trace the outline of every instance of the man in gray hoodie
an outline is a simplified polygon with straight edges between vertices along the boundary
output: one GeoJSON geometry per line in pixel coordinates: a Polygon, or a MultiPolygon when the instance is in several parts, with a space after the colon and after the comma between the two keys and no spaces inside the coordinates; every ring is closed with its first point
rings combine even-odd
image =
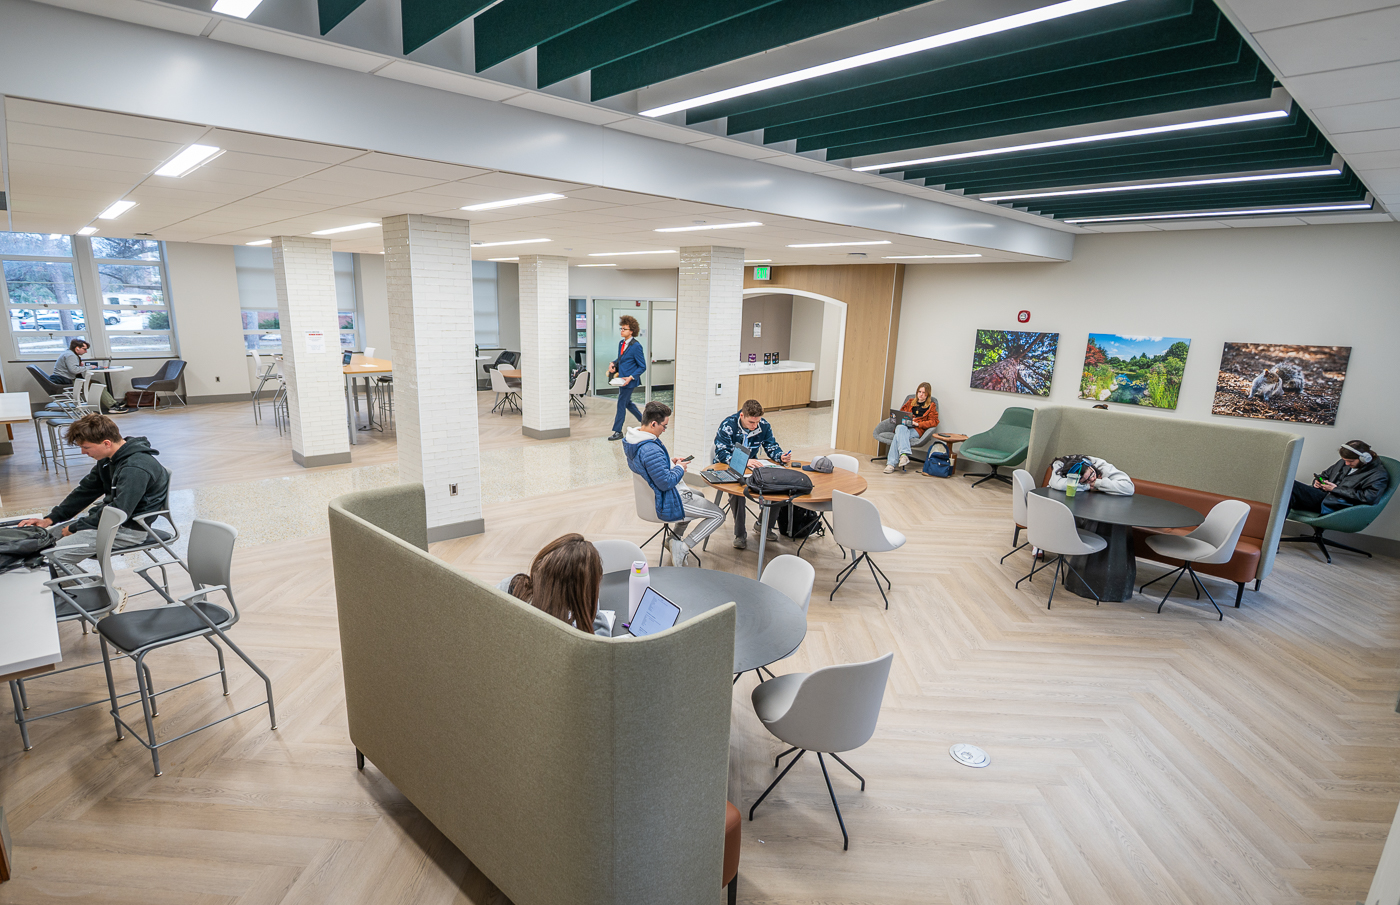
{"type": "MultiPolygon", "coordinates": [[[[155,458],[158,453],[144,436],[123,438],[115,422],[101,414],[90,414],[73,421],[66,433],[66,441],[78,445],[83,453],[97,461],[92,470],[68,496],[44,517],[20,522],[20,527],[34,525],[50,529],[58,538],[57,545],[47,553],[52,560],[74,565],[96,554],[97,527],[103,509],[109,505],[133,516],[166,509],[169,489],[169,473],[155,458]],[[100,499],[98,503],[79,518],[73,519],[87,507],[100,499]]],[[[118,529],[115,547],[127,546],[144,541],[148,536],[138,523],[131,518],[118,529]]]]}

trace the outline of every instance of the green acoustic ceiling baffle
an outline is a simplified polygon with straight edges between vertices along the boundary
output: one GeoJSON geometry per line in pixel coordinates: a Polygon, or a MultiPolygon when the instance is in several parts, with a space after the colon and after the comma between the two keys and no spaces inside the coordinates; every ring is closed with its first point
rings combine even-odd
{"type": "Polygon", "coordinates": [[[366,0],[317,0],[320,32],[324,36],[356,9],[363,4],[366,0]]]}
{"type": "MultiPolygon", "coordinates": [[[[504,0],[474,20],[475,61],[478,73],[511,57],[632,4],[633,0],[504,0]]],[[[550,83],[540,80],[540,87],[550,83]]]]}
{"type": "Polygon", "coordinates": [[[409,54],[490,5],[493,0],[401,0],[401,12],[403,35],[403,53],[409,54]]]}

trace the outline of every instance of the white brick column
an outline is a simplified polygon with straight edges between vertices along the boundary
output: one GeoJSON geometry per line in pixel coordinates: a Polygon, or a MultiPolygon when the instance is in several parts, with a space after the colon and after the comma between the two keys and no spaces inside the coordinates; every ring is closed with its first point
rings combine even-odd
{"type": "Polygon", "coordinates": [[[425,485],[429,541],[439,541],[483,532],[474,347],[474,327],[470,222],[423,215],[398,215],[382,220],[390,331],[394,368],[395,409],[400,481],[425,485]]]}
{"type": "Polygon", "coordinates": [[[351,462],[331,242],[327,238],[277,237],[272,241],[273,263],[282,340],[283,370],[288,389],[288,408],[294,462],[307,468],[351,462]],[[308,337],[319,344],[320,351],[312,352],[308,350],[308,337]]]}
{"type": "Polygon", "coordinates": [[[537,439],[553,439],[570,436],[568,392],[569,324],[567,258],[558,256],[522,255],[519,259],[519,304],[522,359],[522,434],[537,439]]]}
{"type": "Polygon", "coordinates": [[[698,460],[709,462],[718,423],[734,412],[738,382],[742,308],[744,249],[723,247],[680,248],[677,316],[675,404],[675,456],[694,455],[698,460]]]}

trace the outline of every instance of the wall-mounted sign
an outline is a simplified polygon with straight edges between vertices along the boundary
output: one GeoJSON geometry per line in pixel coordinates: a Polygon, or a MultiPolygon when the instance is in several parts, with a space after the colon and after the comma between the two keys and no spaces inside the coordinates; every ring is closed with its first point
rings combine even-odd
{"type": "Polygon", "coordinates": [[[310,331],[306,333],[306,350],[308,354],[320,354],[326,352],[325,336],[323,332],[317,331],[310,331]]]}
{"type": "Polygon", "coordinates": [[[753,325],[753,337],[757,338],[761,337],[761,322],[755,322],[753,325]]]}
{"type": "Polygon", "coordinates": [[[771,267],[766,265],[762,265],[753,267],[755,280],[770,280],[771,267]]]}
{"type": "Polygon", "coordinates": [[[1019,323],[1028,323],[1030,319],[1030,312],[1027,310],[1022,310],[1018,312],[1017,319],[1019,323]]]}

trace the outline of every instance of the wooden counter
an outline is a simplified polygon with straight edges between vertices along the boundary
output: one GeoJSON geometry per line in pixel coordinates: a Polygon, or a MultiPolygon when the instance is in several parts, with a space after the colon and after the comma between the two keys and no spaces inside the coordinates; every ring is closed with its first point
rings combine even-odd
{"type": "Polygon", "coordinates": [[[780,371],[776,373],[762,373],[750,374],[741,372],[739,376],[739,389],[736,407],[749,399],[757,399],[766,411],[807,406],[811,400],[812,370],[797,371],[780,371]]]}

